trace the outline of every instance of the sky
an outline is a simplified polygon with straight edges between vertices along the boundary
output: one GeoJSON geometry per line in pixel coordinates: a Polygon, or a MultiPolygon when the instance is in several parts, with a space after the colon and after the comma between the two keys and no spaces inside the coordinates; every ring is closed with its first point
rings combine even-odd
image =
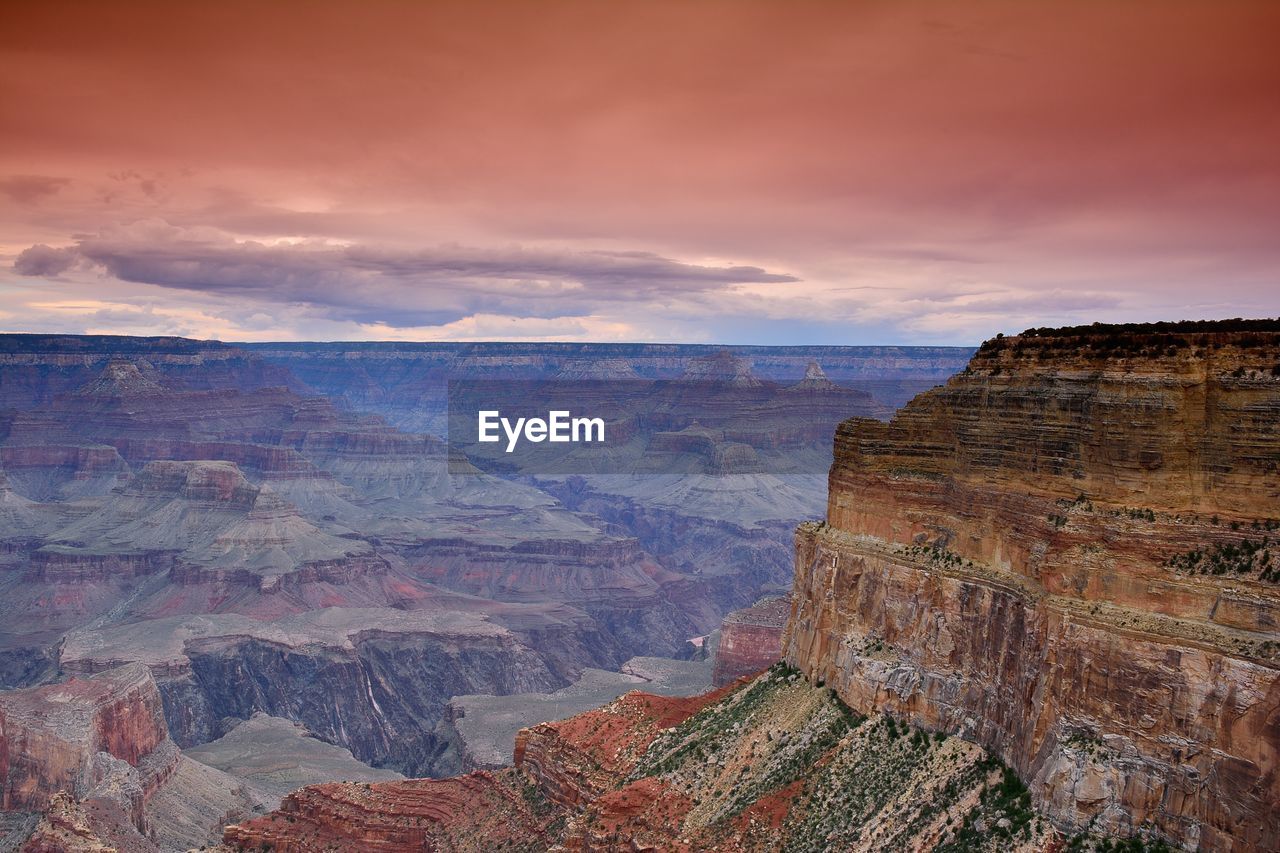
{"type": "Polygon", "coordinates": [[[968,344],[1028,327],[1074,323],[1280,316],[1280,3],[1216,0],[1010,2],[807,0],[519,2],[78,3],[10,0],[0,8],[0,331],[179,335],[228,340],[565,340],[791,344],[968,344]]]}

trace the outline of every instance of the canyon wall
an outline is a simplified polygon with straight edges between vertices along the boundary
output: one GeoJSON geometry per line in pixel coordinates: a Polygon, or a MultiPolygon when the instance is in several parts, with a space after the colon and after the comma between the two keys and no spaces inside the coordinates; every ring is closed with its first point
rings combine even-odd
{"type": "Polygon", "coordinates": [[[858,419],[844,422],[836,435],[826,523],[805,524],[798,531],[793,605],[785,658],[862,713],[882,710],[925,728],[959,734],[1005,758],[1028,783],[1034,800],[1063,830],[1096,829],[1123,836],[1145,831],[1200,850],[1280,849],[1280,452],[1280,322],[1238,322],[1040,330],[989,341],[948,385],[918,396],[888,423],[858,419]]]}
{"type": "Polygon", "coordinates": [[[721,628],[721,638],[715,652],[712,680],[715,686],[723,686],[741,677],[755,674],[777,662],[781,658],[784,632],[790,611],[790,600],[786,597],[769,597],[751,606],[734,611],[724,618],[721,628]]]}
{"type": "MultiPolygon", "coordinates": [[[[155,757],[165,753],[164,765],[177,761],[177,753],[168,742],[160,695],[146,668],[136,664],[86,679],[72,679],[62,684],[0,693],[0,809],[41,811],[59,790],[83,797],[102,780],[112,757],[134,768],[159,762],[155,757]],[[105,764],[94,759],[104,752],[109,758],[105,764]]],[[[152,788],[172,769],[161,767],[151,771],[145,785],[152,788]]]]}
{"type": "MultiPolygon", "coordinates": [[[[242,780],[181,755],[166,726],[161,694],[146,665],[134,663],[83,677],[72,677],[58,684],[0,692],[0,849],[39,853],[74,851],[141,853],[189,849],[205,843],[229,821],[242,818],[271,804],[271,798],[242,780]]],[[[291,762],[276,755],[274,770],[287,769],[291,762]]]]}

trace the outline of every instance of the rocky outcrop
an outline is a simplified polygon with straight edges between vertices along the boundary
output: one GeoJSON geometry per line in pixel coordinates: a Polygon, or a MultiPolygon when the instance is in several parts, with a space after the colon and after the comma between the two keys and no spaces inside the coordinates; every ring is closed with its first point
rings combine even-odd
{"type": "Polygon", "coordinates": [[[46,812],[29,838],[22,844],[21,853],[117,853],[117,848],[104,842],[92,826],[84,807],[66,792],[59,792],[52,797],[46,812]]]}
{"type": "Polygon", "coordinates": [[[811,361],[806,367],[802,380],[788,388],[794,392],[825,392],[833,390],[836,386],[827,376],[817,361],[811,361]]]}
{"type": "Polygon", "coordinates": [[[165,724],[160,694],[146,667],[135,664],[87,678],[75,678],[60,684],[0,693],[0,806],[5,810],[43,810],[56,792],[65,790],[81,798],[102,781],[116,759],[132,768],[146,767],[148,774],[142,783],[141,797],[158,784],[172,768],[156,765],[161,753],[177,760],[165,724]]]}
{"type": "Polygon", "coordinates": [[[131,664],[86,677],[73,677],[62,683],[0,693],[0,813],[25,812],[38,817],[38,823],[7,839],[28,853],[113,850],[134,853],[186,849],[211,841],[212,832],[270,802],[269,795],[262,795],[219,770],[196,763],[180,754],[166,727],[160,691],[145,665],[131,664]]]}
{"type": "Polygon", "coordinates": [[[73,392],[77,396],[107,398],[146,397],[158,396],[166,392],[154,377],[154,368],[143,360],[135,361],[123,356],[113,356],[107,363],[98,377],[73,392]],[[145,375],[142,368],[148,370],[145,375]]]}
{"type": "Polygon", "coordinates": [[[1062,849],[1063,838],[1031,814],[1027,793],[1015,776],[978,747],[957,738],[930,737],[883,717],[863,718],[786,667],[776,666],[756,679],[689,700],[630,693],[600,709],[521,732],[515,768],[434,782],[415,780],[360,786],[315,786],[292,794],[277,813],[229,828],[223,838],[234,849],[313,850],[329,845],[361,849],[638,851],[875,851],[892,849],[1049,851],[1062,849]]]}
{"type": "Polygon", "coordinates": [[[864,714],[883,710],[927,728],[960,734],[1002,756],[1028,781],[1033,799],[1063,828],[1098,827],[1123,836],[1143,830],[1204,850],[1271,850],[1280,846],[1280,593],[1273,570],[1280,510],[1280,323],[1258,323],[1038,330],[989,342],[948,385],[917,397],[889,423],[853,419],[838,430],[826,524],[804,524],[797,535],[796,576],[785,657],[864,714]]]}
{"type": "Polygon", "coordinates": [[[713,671],[713,684],[722,686],[744,676],[753,675],[777,662],[782,656],[783,637],[791,608],[789,597],[779,596],[764,599],[750,607],[734,611],[727,616],[721,625],[721,638],[716,650],[713,671]]]}
{"type": "Polygon", "coordinates": [[[276,813],[227,828],[223,842],[236,849],[301,853],[330,849],[369,851],[373,853],[398,853],[402,851],[502,850],[521,851],[546,850],[549,846],[546,817],[538,815],[509,777],[478,771],[467,776],[443,780],[418,780],[365,784],[348,783],[311,786],[287,796],[276,813]]]}
{"type": "Polygon", "coordinates": [[[514,758],[516,766],[537,783],[546,797],[563,806],[573,806],[589,802],[616,786],[635,765],[661,730],[676,725],[720,697],[722,693],[714,692],[691,698],[663,697],[636,691],[626,694],[602,708],[561,721],[541,724],[517,733],[514,758]]]}
{"type": "Polygon", "coordinates": [[[27,498],[42,501],[79,499],[104,494],[127,481],[131,473],[129,466],[114,446],[96,444],[66,444],[43,442],[0,446],[0,464],[6,469],[13,488],[27,498]]]}

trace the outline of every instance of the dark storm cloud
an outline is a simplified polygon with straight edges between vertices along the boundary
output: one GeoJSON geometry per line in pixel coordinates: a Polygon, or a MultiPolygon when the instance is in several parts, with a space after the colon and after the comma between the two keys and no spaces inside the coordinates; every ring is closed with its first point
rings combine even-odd
{"type": "Polygon", "coordinates": [[[483,249],[453,245],[413,250],[309,243],[272,245],[250,241],[237,241],[208,230],[183,230],[158,222],[146,222],[83,239],[64,249],[35,245],[19,254],[13,270],[25,276],[55,276],[79,262],[102,270],[119,280],[173,289],[319,307],[333,319],[383,323],[401,327],[442,324],[479,312],[524,317],[584,316],[610,304],[720,290],[737,284],[788,283],[799,279],[749,266],[715,266],[686,263],[646,252],[560,251],[521,248],[483,249]]]}

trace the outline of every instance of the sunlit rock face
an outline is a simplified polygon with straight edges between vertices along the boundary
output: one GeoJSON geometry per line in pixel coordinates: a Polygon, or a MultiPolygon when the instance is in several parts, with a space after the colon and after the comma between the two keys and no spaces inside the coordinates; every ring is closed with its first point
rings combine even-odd
{"type": "Polygon", "coordinates": [[[925,727],[960,734],[1002,755],[1027,781],[1036,800],[1062,828],[1094,827],[1124,835],[1146,827],[1187,846],[1218,850],[1273,850],[1280,846],[1280,513],[1280,323],[1219,324],[1042,330],[988,342],[948,385],[918,396],[888,423],[853,419],[838,430],[826,523],[803,525],[797,535],[795,588],[785,658],[864,713],[883,709],[925,727]]]}

